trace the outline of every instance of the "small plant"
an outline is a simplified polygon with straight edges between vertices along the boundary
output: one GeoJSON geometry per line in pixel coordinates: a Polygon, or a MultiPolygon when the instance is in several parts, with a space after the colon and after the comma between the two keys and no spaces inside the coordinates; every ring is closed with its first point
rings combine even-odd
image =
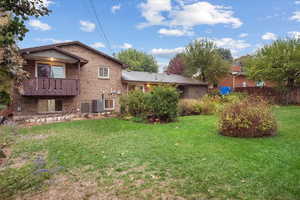
{"type": "Polygon", "coordinates": [[[219,126],[219,133],[225,136],[242,137],[257,137],[272,136],[276,134],[277,128],[277,124],[275,119],[272,113],[270,105],[265,101],[258,98],[249,97],[239,102],[235,102],[231,104],[226,105],[220,115],[219,126]]]}

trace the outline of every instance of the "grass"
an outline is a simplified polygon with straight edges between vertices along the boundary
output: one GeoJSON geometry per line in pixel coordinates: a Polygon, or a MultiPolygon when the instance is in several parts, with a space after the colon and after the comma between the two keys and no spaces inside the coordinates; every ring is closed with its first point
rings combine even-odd
{"type": "Polygon", "coordinates": [[[217,116],[201,116],[181,117],[177,123],[154,125],[137,123],[115,119],[78,121],[53,124],[20,129],[19,133],[24,137],[28,136],[29,139],[20,140],[12,146],[14,151],[13,156],[17,157],[23,154],[33,155],[37,152],[47,152],[47,162],[51,165],[55,164],[62,167],[65,173],[78,169],[89,169],[81,173],[82,177],[92,171],[100,186],[112,186],[115,194],[121,198],[128,198],[133,197],[146,199],[159,198],[163,193],[190,199],[284,199],[300,199],[300,107],[290,106],[286,107],[275,108],[276,115],[279,123],[279,136],[267,138],[245,139],[233,138],[220,136],[217,131],[217,116]],[[47,136],[41,140],[41,135],[47,136]],[[116,181],[121,182],[116,187],[116,181]]]}

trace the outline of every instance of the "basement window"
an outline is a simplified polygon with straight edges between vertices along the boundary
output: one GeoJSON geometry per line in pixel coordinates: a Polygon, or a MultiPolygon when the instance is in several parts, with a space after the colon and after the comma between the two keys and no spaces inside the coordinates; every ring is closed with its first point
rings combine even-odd
{"type": "Polygon", "coordinates": [[[114,99],[105,99],[104,102],[104,109],[107,110],[114,110],[115,106],[115,104],[114,99]]]}

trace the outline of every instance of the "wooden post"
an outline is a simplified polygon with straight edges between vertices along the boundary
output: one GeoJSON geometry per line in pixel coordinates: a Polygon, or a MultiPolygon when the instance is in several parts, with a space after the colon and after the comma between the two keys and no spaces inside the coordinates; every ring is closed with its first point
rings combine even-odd
{"type": "Polygon", "coordinates": [[[76,85],[77,83],[78,91],[78,96],[80,93],[80,60],[78,63],[78,79],[76,85]]]}

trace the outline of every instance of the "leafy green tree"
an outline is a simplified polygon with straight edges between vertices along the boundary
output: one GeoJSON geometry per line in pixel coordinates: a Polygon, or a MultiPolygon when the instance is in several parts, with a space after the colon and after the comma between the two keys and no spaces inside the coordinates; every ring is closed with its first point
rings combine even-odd
{"type": "Polygon", "coordinates": [[[226,76],[229,71],[229,62],[223,59],[220,55],[218,49],[215,44],[215,43],[206,39],[201,40],[196,40],[188,45],[185,49],[184,58],[186,66],[185,75],[192,76],[196,77],[202,81],[211,83],[215,85],[222,77],[226,76]]]}
{"type": "Polygon", "coordinates": [[[251,79],[258,80],[267,80],[271,81],[276,82],[281,86],[286,86],[289,88],[293,87],[300,82],[300,40],[287,38],[289,39],[278,40],[269,45],[265,46],[256,52],[255,56],[249,57],[246,61],[246,70],[248,75],[251,79]]]}
{"type": "Polygon", "coordinates": [[[141,52],[135,49],[128,49],[120,52],[115,56],[124,63],[128,65],[130,70],[137,71],[153,72],[157,72],[158,70],[158,66],[157,62],[154,57],[143,52],[141,52]]]}
{"type": "Polygon", "coordinates": [[[31,16],[38,17],[48,15],[50,11],[45,4],[43,0],[1,0],[0,3],[0,84],[0,91],[8,93],[10,92],[11,84],[15,81],[18,83],[26,77],[27,73],[22,70],[23,59],[19,55],[19,50],[17,46],[17,42],[23,40],[28,30],[26,27],[25,23],[31,16]]]}
{"type": "Polygon", "coordinates": [[[229,62],[232,62],[233,61],[233,57],[231,53],[230,49],[222,48],[218,48],[217,50],[221,57],[225,60],[229,62]]]}

